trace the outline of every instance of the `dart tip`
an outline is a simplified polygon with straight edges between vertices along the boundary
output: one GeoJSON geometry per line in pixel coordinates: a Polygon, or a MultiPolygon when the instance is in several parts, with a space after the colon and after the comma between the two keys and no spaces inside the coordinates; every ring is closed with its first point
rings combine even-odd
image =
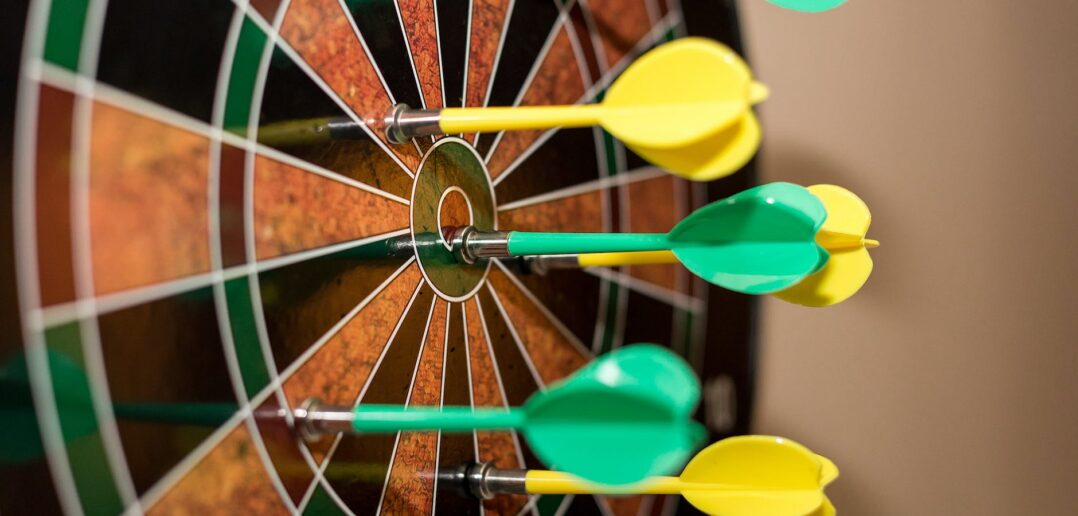
{"type": "Polygon", "coordinates": [[[880,246],[880,242],[878,240],[870,239],[864,239],[864,244],[865,248],[869,249],[876,248],[880,246]]]}
{"type": "Polygon", "coordinates": [[[770,90],[765,84],[755,81],[753,81],[750,86],[749,96],[749,100],[752,105],[757,104],[767,99],[770,94],[770,90]]]}

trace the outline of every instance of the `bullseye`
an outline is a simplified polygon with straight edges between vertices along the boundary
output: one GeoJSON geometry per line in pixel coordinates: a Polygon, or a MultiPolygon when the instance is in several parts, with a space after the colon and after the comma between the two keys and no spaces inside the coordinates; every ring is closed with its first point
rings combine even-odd
{"type": "MultiPolygon", "coordinates": [[[[453,186],[446,189],[439,201],[438,216],[438,227],[443,228],[443,235],[445,229],[460,226],[471,225],[473,218],[472,207],[466,193],[458,187],[453,186]]],[[[451,249],[451,244],[443,239],[443,243],[447,249],[451,249]]]]}
{"type": "Polygon", "coordinates": [[[471,225],[483,227],[495,227],[495,211],[494,196],[487,171],[482,161],[471,145],[460,138],[442,138],[430,148],[421,162],[413,186],[411,201],[411,236],[415,249],[416,258],[423,276],[439,296],[450,301],[460,301],[471,297],[480,287],[490,268],[489,260],[482,260],[472,264],[459,264],[452,255],[450,246],[444,236],[446,228],[471,225]]]}

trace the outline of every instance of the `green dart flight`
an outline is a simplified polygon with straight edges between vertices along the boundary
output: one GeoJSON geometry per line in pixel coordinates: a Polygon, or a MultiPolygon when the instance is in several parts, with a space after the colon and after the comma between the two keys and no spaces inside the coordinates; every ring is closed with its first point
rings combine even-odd
{"type": "Polygon", "coordinates": [[[668,233],[632,234],[560,233],[481,231],[471,226],[456,229],[451,238],[458,259],[469,264],[481,259],[521,256],[656,251],[671,251],[688,270],[717,286],[747,294],[767,294],[793,286],[825,265],[829,257],[827,251],[816,242],[816,236],[828,214],[822,202],[805,188],[795,184],[778,182],[757,186],[700,208],[681,221],[668,233]]]}

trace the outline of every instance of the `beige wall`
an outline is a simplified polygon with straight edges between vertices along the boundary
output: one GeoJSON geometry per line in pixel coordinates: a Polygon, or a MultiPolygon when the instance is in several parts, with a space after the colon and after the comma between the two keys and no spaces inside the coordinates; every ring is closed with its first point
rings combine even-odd
{"type": "Polygon", "coordinates": [[[823,310],[799,308],[769,299],[764,307],[756,431],[789,436],[836,460],[843,475],[830,491],[840,513],[862,515],[954,514],[1078,514],[1078,222],[1078,0],[855,0],[831,13],[807,15],[784,11],[760,0],[741,0],[749,52],[759,76],[772,87],[773,97],[760,109],[767,132],[761,158],[764,179],[803,183],[834,182],[858,191],[874,211],[871,236],[883,242],[873,253],[876,269],[867,287],[847,304],[823,310]]]}

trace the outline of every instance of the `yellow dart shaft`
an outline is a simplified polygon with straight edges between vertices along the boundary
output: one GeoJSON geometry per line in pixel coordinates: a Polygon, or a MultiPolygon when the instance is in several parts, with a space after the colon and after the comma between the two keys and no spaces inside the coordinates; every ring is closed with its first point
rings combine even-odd
{"type": "Polygon", "coordinates": [[[529,494],[679,494],[682,489],[682,482],[677,477],[652,477],[641,483],[626,487],[614,487],[588,483],[563,472],[540,470],[528,470],[525,483],[526,489],[529,494]]]}
{"type": "Polygon", "coordinates": [[[563,472],[543,470],[528,470],[525,480],[525,488],[528,494],[681,494],[686,491],[697,491],[718,490],[734,492],[745,491],[749,487],[743,486],[704,483],[686,482],[677,477],[665,476],[654,476],[634,485],[618,487],[590,483],[563,472]]]}
{"type": "MultiPolygon", "coordinates": [[[[578,256],[578,263],[580,267],[595,267],[600,266],[611,267],[632,265],[667,264],[679,263],[672,251],[645,251],[643,252],[627,252],[582,254],[578,256]]],[[[817,239],[821,246],[830,251],[860,247],[875,248],[880,245],[877,240],[869,239],[861,239],[860,237],[837,234],[826,234],[822,230],[817,239]]]]}
{"type": "Polygon", "coordinates": [[[445,133],[480,132],[494,132],[504,130],[542,129],[556,127],[584,127],[598,125],[603,106],[592,105],[544,106],[469,108],[447,108],[440,111],[439,126],[445,133]]]}
{"type": "Polygon", "coordinates": [[[578,264],[582,267],[609,266],[607,267],[630,265],[663,264],[678,263],[677,259],[671,251],[646,251],[644,252],[593,253],[591,254],[582,254],[578,256],[578,264]]]}
{"type": "MultiPolygon", "coordinates": [[[[646,104],[628,106],[609,106],[598,104],[547,106],[495,107],[479,108],[446,108],[439,112],[438,126],[444,133],[473,132],[493,132],[505,130],[523,130],[559,127],[586,127],[604,124],[601,117],[613,113],[641,124],[647,124],[659,117],[683,120],[687,117],[700,116],[701,112],[717,114],[718,119],[733,121],[745,111],[755,98],[748,103],[736,100],[720,100],[705,102],[646,104]]],[[[759,97],[766,96],[767,88],[755,82],[750,94],[759,97]]]]}

